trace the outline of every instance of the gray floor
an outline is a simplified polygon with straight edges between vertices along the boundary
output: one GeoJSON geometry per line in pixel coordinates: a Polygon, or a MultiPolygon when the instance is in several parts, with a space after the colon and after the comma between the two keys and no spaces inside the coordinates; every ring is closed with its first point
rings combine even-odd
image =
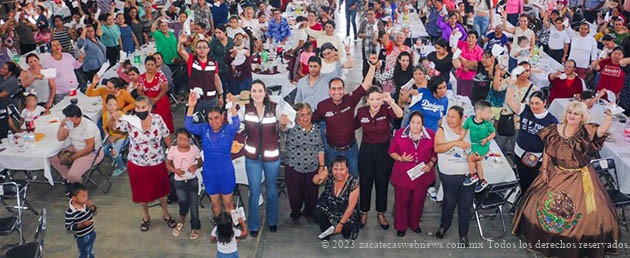
{"type": "MultiPolygon", "coordinates": [[[[469,249],[455,248],[446,245],[458,242],[456,215],[453,225],[444,239],[437,239],[433,235],[439,225],[440,208],[438,203],[428,200],[425,205],[422,227],[423,231],[420,235],[409,231],[405,237],[397,237],[394,228],[384,231],[378,226],[375,212],[370,212],[367,226],[360,233],[358,239],[353,242],[342,241],[337,237],[332,240],[327,248],[323,248],[321,242],[316,238],[319,232],[317,226],[302,221],[301,226],[292,225],[289,215],[289,206],[287,196],[282,194],[279,199],[280,221],[277,233],[271,233],[264,226],[257,238],[248,238],[239,242],[239,252],[241,257],[324,257],[333,255],[337,257],[417,257],[425,255],[429,257],[541,257],[520,248],[521,240],[509,234],[511,227],[509,214],[504,217],[507,221],[508,235],[493,242],[488,242],[481,239],[475,221],[471,221],[469,237],[473,247],[469,249]]],[[[101,189],[90,188],[90,197],[99,207],[96,223],[97,237],[95,251],[97,257],[151,258],[156,257],[215,257],[216,244],[209,242],[210,225],[208,218],[210,212],[207,198],[204,203],[206,208],[201,210],[202,222],[202,233],[200,239],[193,241],[187,239],[190,230],[187,225],[181,236],[177,238],[171,237],[171,231],[160,218],[161,214],[159,207],[151,208],[152,222],[150,232],[139,232],[139,225],[142,215],[140,207],[132,203],[127,172],[119,177],[113,179],[114,183],[110,194],[104,194],[101,189]]],[[[67,208],[67,199],[63,197],[63,187],[58,185],[52,188],[42,184],[34,184],[31,189],[29,198],[36,209],[47,208],[49,221],[46,236],[45,257],[54,258],[78,257],[73,236],[66,232],[63,225],[64,212],[67,208]]],[[[356,42],[353,48],[356,67],[347,72],[346,79],[349,91],[355,88],[360,82],[360,44],[356,42]]],[[[36,218],[33,214],[25,213],[25,233],[27,240],[31,239],[35,229],[36,218]]],[[[501,232],[500,219],[484,220],[484,227],[487,233],[495,235],[501,232]]],[[[19,241],[16,233],[12,235],[0,237],[0,246],[19,241]]],[[[177,125],[182,125],[184,107],[180,107],[176,110],[175,119],[177,125]]],[[[390,186],[388,209],[393,210],[393,191],[390,186]]],[[[176,204],[170,204],[169,212],[176,218],[178,211],[176,204]]],[[[620,250],[620,257],[630,257],[630,250],[620,250]]],[[[622,231],[622,242],[629,242],[628,232],[622,231]]],[[[339,21],[338,28],[345,32],[345,22],[339,21]]],[[[109,160],[105,160],[103,168],[109,168],[109,160]]],[[[0,216],[6,215],[6,211],[0,209],[0,216]]],[[[264,223],[264,207],[260,213],[264,223]]],[[[388,213],[389,220],[393,225],[393,217],[388,213]]],[[[243,194],[248,195],[245,187],[243,194]]]]}

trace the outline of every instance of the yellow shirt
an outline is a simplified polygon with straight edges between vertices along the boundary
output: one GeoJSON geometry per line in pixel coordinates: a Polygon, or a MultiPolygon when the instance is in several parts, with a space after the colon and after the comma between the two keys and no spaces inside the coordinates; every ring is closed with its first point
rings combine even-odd
{"type": "MultiPolygon", "coordinates": [[[[116,97],[118,103],[117,110],[120,110],[126,113],[135,108],[135,101],[128,91],[121,89],[116,97]]],[[[95,88],[90,85],[86,91],[86,95],[92,97],[100,96],[102,99],[104,114],[106,111],[106,99],[109,94],[108,89],[105,87],[95,88]]]]}
{"type": "MultiPolygon", "coordinates": [[[[127,136],[127,134],[114,130],[114,128],[108,128],[108,125],[109,113],[107,110],[103,110],[102,118],[103,120],[102,127],[104,132],[105,132],[111,137],[118,137],[123,136],[119,139],[125,139],[127,136]]],[[[122,114],[124,114],[124,113],[120,111],[116,111],[122,114]]]]}

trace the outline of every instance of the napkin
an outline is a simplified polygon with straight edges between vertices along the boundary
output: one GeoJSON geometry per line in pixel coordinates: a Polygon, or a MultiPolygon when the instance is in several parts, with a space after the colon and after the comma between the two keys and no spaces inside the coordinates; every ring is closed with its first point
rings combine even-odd
{"type": "Polygon", "coordinates": [[[614,103],[606,107],[608,108],[606,109],[610,110],[612,115],[618,115],[624,112],[625,110],[625,109],[621,107],[614,103]]]}
{"type": "Polygon", "coordinates": [[[492,51],[493,56],[499,57],[505,50],[505,48],[504,47],[497,44],[494,44],[491,51],[492,51]]]}
{"type": "Polygon", "coordinates": [[[98,8],[95,14],[95,18],[98,19],[99,19],[99,17],[101,13],[101,9],[99,8],[98,8]]]}
{"type": "Polygon", "coordinates": [[[125,51],[121,50],[120,51],[119,58],[119,62],[122,62],[127,59],[127,53],[125,51]]]}
{"type": "Polygon", "coordinates": [[[462,33],[458,30],[453,34],[451,34],[449,40],[449,44],[451,48],[457,48],[457,46],[458,42],[462,35],[462,33]]]}
{"type": "Polygon", "coordinates": [[[409,90],[411,89],[415,82],[413,78],[409,80],[406,84],[401,87],[402,89],[409,90]]]}
{"type": "Polygon", "coordinates": [[[459,48],[457,48],[454,53],[452,59],[456,59],[459,58],[462,52],[459,48]]]}
{"type": "Polygon", "coordinates": [[[47,79],[52,79],[56,78],[57,72],[55,68],[50,68],[48,69],[43,69],[41,70],[41,74],[47,79]]]}
{"type": "Polygon", "coordinates": [[[123,115],[121,118],[121,120],[126,121],[131,125],[139,129],[142,129],[141,120],[137,116],[133,115],[123,115]]]}
{"type": "Polygon", "coordinates": [[[110,66],[109,61],[106,61],[101,67],[98,71],[97,73],[99,77],[102,77],[107,70],[108,70],[109,66],[110,66]]]}
{"type": "Polygon", "coordinates": [[[319,239],[322,239],[328,236],[333,234],[335,229],[335,226],[330,226],[330,227],[319,235],[318,236],[319,239]]]}
{"type": "Polygon", "coordinates": [[[203,90],[201,88],[197,87],[196,86],[193,90],[193,91],[197,96],[199,99],[203,94],[203,90]]]}
{"type": "Polygon", "coordinates": [[[289,104],[285,101],[283,101],[282,109],[281,114],[283,115],[287,115],[289,121],[289,125],[291,125],[294,123],[297,113],[290,104],[289,104]]]}

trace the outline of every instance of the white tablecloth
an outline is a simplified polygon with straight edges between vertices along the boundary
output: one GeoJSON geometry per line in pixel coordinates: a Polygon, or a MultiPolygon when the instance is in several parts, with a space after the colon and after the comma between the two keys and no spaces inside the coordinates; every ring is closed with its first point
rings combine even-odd
{"type": "Polygon", "coordinates": [[[66,141],[62,142],[58,141],[56,137],[59,123],[64,117],[62,110],[69,104],[71,98],[78,98],[77,104],[86,116],[96,123],[101,116],[102,112],[101,97],[88,97],[79,92],[75,97],[67,97],[52,108],[51,109],[51,114],[39,117],[36,121],[36,132],[45,134],[44,138],[30,147],[20,151],[16,148],[8,148],[0,153],[0,167],[12,170],[44,170],[44,176],[52,186],[54,184],[53,177],[51,172],[49,158],[54,156],[63,148],[70,144],[66,141]],[[58,121],[54,123],[49,122],[54,119],[58,121]]]}
{"type": "MultiPolygon", "coordinates": [[[[623,132],[626,126],[615,119],[614,119],[609,132],[612,139],[606,142],[600,152],[602,158],[612,157],[615,161],[617,174],[619,179],[618,183],[621,191],[625,193],[630,193],[630,151],[629,144],[624,142],[624,137],[623,132]]],[[[549,108],[549,112],[556,116],[560,121],[563,116],[566,108],[570,102],[570,99],[563,98],[565,99],[555,99],[551,104],[549,108]]],[[[595,104],[592,108],[590,113],[592,122],[599,123],[603,122],[605,106],[600,104],[595,104]]]]}
{"type": "Polygon", "coordinates": [[[532,70],[530,75],[530,79],[538,88],[544,87],[548,87],[550,83],[548,79],[548,75],[557,71],[562,71],[564,66],[552,58],[545,52],[541,52],[539,62],[535,64],[532,64],[532,70]]]}
{"type": "MultiPolygon", "coordinates": [[[[146,72],[146,69],[144,65],[144,61],[147,56],[156,52],[156,47],[154,42],[150,42],[140,49],[137,50],[133,53],[128,55],[126,59],[130,60],[132,65],[138,68],[139,72],[142,73],[146,72]],[[140,57],[140,63],[135,63],[134,57],[137,55],[141,56],[140,57]]],[[[117,70],[120,66],[120,62],[113,66],[109,69],[103,74],[102,79],[108,79],[118,77],[117,70]]]]}

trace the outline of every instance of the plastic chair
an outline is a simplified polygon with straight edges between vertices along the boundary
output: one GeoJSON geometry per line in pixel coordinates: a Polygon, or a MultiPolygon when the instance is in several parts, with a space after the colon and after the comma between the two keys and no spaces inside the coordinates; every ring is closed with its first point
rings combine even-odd
{"type": "Polygon", "coordinates": [[[508,204],[508,199],[518,190],[518,181],[512,181],[510,182],[505,182],[489,185],[487,190],[479,194],[476,194],[473,201],[473,208],[480,235],[485,240],[490,240],[504,237],[506,234],[506,228],[505,221],[503,217],[503,206],[508,204]],[[487,211],[490,210],[495,210],[490,216],[493,217],[499,216],[501,220],[502,230],[502,234],[492,237],[484,235],[481,220],[483,217],[481,213],[483,211],[487,211]]]}
{"type": "Polygon", "coordinates": [[[594,169],[597,173],[600,181],[606,190],[609,197],[613,204],[616,208],[620,208],[621,212],[621,216],[619,217],[621,224],[625,226],[626,231],[630,231],[628,223],[626,218],[625,211],[626,206],[630,205],[630,197],[626,194],[622,193],[619,189],[618,184],[618,177],[616,171],[615,160],[609,157],[608,158],[596,159],[590,162],[594,169]]]}

